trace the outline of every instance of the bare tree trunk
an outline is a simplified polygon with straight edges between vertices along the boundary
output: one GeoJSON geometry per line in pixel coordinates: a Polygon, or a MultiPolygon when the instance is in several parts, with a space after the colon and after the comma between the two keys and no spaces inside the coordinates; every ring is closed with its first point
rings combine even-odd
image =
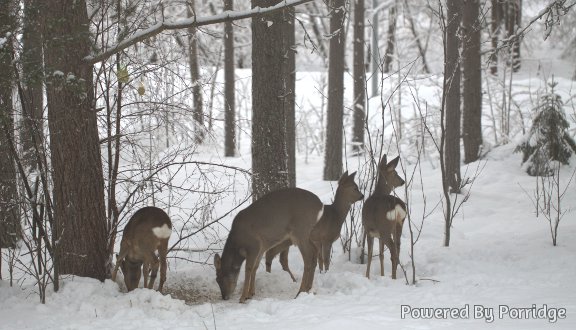
{"type": "Polygon", "coordinates": [[[344,88],[343,79],[345,63],[345,40],[344,23],[346,11],[345,4],[346,0],[330,0],[330,7],[331,12],[330,23],[330,29],[331,33],[330,46],[328,78],[328,99],[325,160],[323,179],[333,181],[338,180],[342,172],[343,136],[343,100],[344,88]]]}
{"type": "Polygon", "coordinates": [[[288,183],[289,187],[296,187],[296,134],[295,111],[295,99],[296,77],[295,54],[294,46],[295,44],[295,11],[293,6],[283,11],[283,17],[285,33],[286,38],[284,40],[283,50],[286,57],[286,65],[284,65],[282,75],[285,80],[285,92],[284,96],[286,104],[286,140],[288,159],[288,183]]]}
{"type": "Polygon", "coordinates": [[[365,35],[364,31],[365,27],[365,0],[356,0],[354,10],[354,32],[353,43],[354,47],[353,62],[353,74],[354,82],[353,93],[354,97],[353,102],[353,109],[354,119],[352,139],[354,151],[359,151],[363,149],[364,145],[364,131],[366,92],[366,78],[364,52],[365,35]]]}
{"type": "MultiPolygon", "coordinates": [[[[289,109],[293,104],[293,91],[289,91],[289,78],[285,74],[295,66],[288,62],[295,58],[287,55],[291,51],[289,44],[293,37],[286,36],[287,29],[285,17],[285,10],[271,14],[264,19],[252,19],[252,69],[253,73],[252,84],[252,169],[253,173],[252,186],[255,200],[267,193],[288,186],[290,181],[288,172],[289,152],[287,132],[288,126],[286,122],[289,114],[294,111],[289,109]]],[[[281,0],[268,1],[262,0],[252,0],[252,7],[266,7],[278,4],[281,0]]]]}
{"type": "Polygon", "coordinates": [[[320,27],[322,18],[317,17],[322,14],[318,11],[318,8],[313,1],[312,3],[306,3],[306,8],[310,13],[310,21],[313,34],[316,39],[316,43],[318,51],[320,56],[323,60],[327,59],[328,55],[325,44],[325,39],[323,35],[327,34],[327,31],[322,31],[320,27]]]}
{"type": "Polygon", "coordinates": [[[20,234],[20,221],[19,217],[17,183],[15,162],[10,145],[13,141],[14,129],[12,94],[15,78],[13,63],[13,45],[16,35],[16,23],[17,3],[12,0],[0,0],[0,38],[2,42],[0,49],[0,90],[0,210],[0,248],[14,248],[20,234]]]}
{"type": "MultiPolygon", "coordinates": [[[[232,22],[226,22],[224,26],[224,55],[225,105],[225,157],[234,157],[236,154],[236,142],[235,119],[235,79],[234,56],[234,31],[232,22]]],[[[233,11],[233,0],[224,0],[224,10],[233,11]]]]}
{"type": "MultiPolygon", "coordinates": [[[[502,19],[503,12],[502,7],[501,0],[491,0],[491,45],[493,49],[497,49],[498,45],[500,30],[502,19]]],[[[490,56],[490,71],[493,75],[497,74],[498,68],[498,54],[494,50],[490,56]]]]}
{"type": "Polygon", "coordinates": [[[447,0],[447,22],[445,34],[446,42],[444,73],[447,77],[444,87],[444,93],[446,93],[446,110],[445,127],[446,131],[445,148],[445,156],[446,176],[447,182],[453,193],[459,193],[461,179],[460,170],[460,121],[461,117],[460,108],[460,75],[460,50],[459,30],[461,19],[461,11],[462,3],[458,0],[447,0]]]}
{"type": "Polygon", "coordinates": [[[85,63],[82,59],[89,54],[91,45],[86,3],[82,0],[71,2],[64,0],[53,0],[43,13],[46,20],[45,41],[45,58],[47,81],[48,117],[50,136],[51,162],[53,167],[55,221],[53,234],[58,245],[56,249],[56,262],[62,274],[71,274],[104,280],[109,274],[106,266],[107,258],[107,239],[104,197],[104,183],[92,82],[92,66],[85,63]]]}
{"type": "Polygon", "coordinates": [[[422,42],[418,33],[415,26],[414,19],[412,16],[409,4],[408,4],[407,0],[404,0],[404,7],[406,10],[406,15],[405,15],[409,22],[410,28],[413,35],[422,61],[423,69],[424,73],[431,73],[426,59],[426,49],[422,46],[422,42]]]}
{"type": "MultiPolygon", "coordinates": [[[[202,87],[200,81],[200,76],[198,58],[198,40],[195,28],[188,28],[189,59],[190,72],[193,85],[192,89],[194,110],[193,114],[195,125],[195,141],[199,144],[203,143],[205,136],[202,87]]],[[[192,0],[187,7],[188,17],[192,17],[196,15],[195,10],[195,1],[192,0]]]]}
{"type": "Polygon", "coordinates": [[[44,2],[40,0],[24,0],[24,12],[22,42],[22,55],[23,85],[24,103],[22,117],[22,128],[20,136],[23,154],[22,159],[25,168],[34,171],[37,167],[37,163],[36,152],[42,150],[42,146],[44,137],[43,130],[43,121],[42,117],[43,109],[43,95],[42,84],[43,80],[42,21],[41,8],[44,2]]]}
{"type": "Polygon", "coordinates": [[[481,23],[479,15],[480,4],[479,0],[466,0],[463,6],[463,15],[462,19],[463,27],[463,110],[463,132],[464,154],[464,163],[468,163],[476,161],[480,155],[482,143],[482,122],[481,124],[482,110],[481,51],[480,45],[481,39],[481,23]]]}
{"type": "Polygon", "coordinates": [[[389,12],[389,18],[387,34],[387,46],[384,58],[384,70],[385,74],[390,72],[390,66],[392,62],[395,50],[396,38],[397,13],[397,0],[396,3],[390,7],[389,12]]]}
{"type": "MultiPolygon", "coordinates": [[[[515,35],[520,26],[521,20],[521,14],[522,0],[507,0],[506,5],[506,22],[507,38],[515,35]]],[[[521,66],[520,47],[520,39],[516,39],[513,43],[510,50],[511,55],[507,64],[512,67],[513,72],[518,72],[521,66]]]]}

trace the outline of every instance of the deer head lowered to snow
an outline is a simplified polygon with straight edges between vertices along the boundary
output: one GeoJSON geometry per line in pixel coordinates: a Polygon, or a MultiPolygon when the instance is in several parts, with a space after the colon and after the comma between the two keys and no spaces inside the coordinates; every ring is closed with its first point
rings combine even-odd
{"type": "Polygon", "coordinates": [[[217,253],[214,258],[214,263],[216,270],[216,279],[224,300],[228,300],[235,290],[241,266],[245,260],[245,280],[240,300],[241,304],[255,295],[255,275],[261,259],[266,251],[279,245],[284,246],[297,245],[301,253],[304,263],[304,272],[299,292],[308,292],[312,287],[317,260],[314,246],[309,239],[310,232],[322,213],[323,205],[319,198],[311,192],[297,188],[286,188],[265,195],[237,214],[233,222],[221,256],[217,253]]]}
{"type": "Polygon", "coordinates": [[[158,291],[162,292],[166,277],[167,264],[166,259],[167,253],[168,241],[171,235],[172,225],[170,218],[163,210],[155,207],[144,207],[136,212],[130,219],[124,229],[120,250],[112,276],[112,280],[115,281],[118,269],[120,266],[124,275],[124,279],[128,292],[138,287],[141,275],[144,273],[144,287],[152,290],[157,274],[159,266],[160,268],[160,279],[158,291]],[[157,249],[160,261],[155,253],[157,249]],[[147,280],[150,273],[150,281],[147,280]]]}
{"type": "Polygon", "coordinates": [[[367,236],[368,250],[366,277],[370,278],[370,269],[373,252],[373,246],[374,238],[379,238],[380,247],[379,255],[381,272],[381,276],[384,276],[383,254],[384,244],[388,247],[391,255],[392,269],[392,278],[396,280],[396,272],[399,261],[400,244],[403,225],[407,212],[405,203],[397,197],[391,195],[392,190],[397,187],[402,186],[405,182],[398,174],[395,169],[399,160],[399,156],[388,163],[385,154],[378,165],[378,174],[376,187],[372,195],[368,197],[364,204],[362,212],[362,222],[367,236]]]}

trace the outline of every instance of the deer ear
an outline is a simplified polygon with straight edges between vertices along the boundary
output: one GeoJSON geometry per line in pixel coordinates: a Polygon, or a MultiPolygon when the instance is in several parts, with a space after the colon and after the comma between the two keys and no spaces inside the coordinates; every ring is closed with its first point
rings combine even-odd
{"type": "Polygon", "coordinates": [[[345,171],[341,176],[339,180],[338,181],[339,184],[343,183],[348,177],[348,171],[345,171]]]}
{"type": "Polygon", "coordinates": [[[378,168],[382,170],[386,167],[387,163],[387,158],[386,154],[384,154],[381,159],[378,165],[378,168]]]}
{"type": "Polygon", "coordinates": [[[214,257],[214,265],[216,269],[216,270],[220,270],[221,268],[221,257],[217,253],[214,257]]]}
{"type": "Polygon", "coordinates": [[[348,180],[353,182],[356,174],[357,174],[357,172],[353,172],[348,178],[348,180]]]}
{"type": "Polygon", "coordinates": [[[391,163],[388,163],[386,167],[390,170],[395,169],[398,164],[399,160],[399,156],[397,156],[397,157],[393,159],[393,160],[389,162],[391,163]]]}

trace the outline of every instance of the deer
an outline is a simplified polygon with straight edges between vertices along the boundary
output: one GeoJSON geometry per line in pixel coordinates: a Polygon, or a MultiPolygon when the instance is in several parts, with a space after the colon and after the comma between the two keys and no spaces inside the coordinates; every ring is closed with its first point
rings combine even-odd
{"type": "Polygon", "coordinates": [[[405,182],[398,174],[395,168],[399,160],[399,156],[388,163],[386,155],[383,155],[379,163],[375,190],[365,201],[362,211],[362,221],[365,231],[368,248],[368,257],[367,262],[366,277],[370,279],[370,269],[373,253],[374,238],[379,238],[379,248],[380,270],[381,276],[384,276],[384,255],[383,257],[384,244],[388,247],[391,255],[392,269],[392,279],[396,279],[396,272],[399,261],[400,244],[403,225],[407,212],[406,204],[400,199],[390,194],[394,188],[402,186],[405,182]]]}
{"type": "Polygon", "coordinates": [[[323,204],[315,193],[299,188],[286,188],[266,194],[238,213],[234,219],[221,256],[217,253],[214,257],[214,264],[216,272],[216,280],[221,292],[222,300],[229,300],[236,287],[241,266],[245,261],[245,279],[239,303],[244,303],[255,295],[255,276],[261,259],[266,251],[272,248],[295,245],[299,248],[304,264],[304,270],[299,291],[296,297],[303,292],[309,292],[312,287],[317,260],[316,252],[314,246],[309,239],[310,232],[323,213],[323,204]]]}
{"type": "MultiPolygon", "coordinates": [[[[333,204],[328,205],[324,205],[323,212],[319,220],[314,226],[310,234],[310,239],[316,249],[319,268],[320,272],[329,270],[331,250],[333,242],[337,240],[340,235],[342,226],[345,221],[352,204],[363,199],[364,195],[360,191],[357,184],[354,182],[355,172],[349,176],[347,171],[340,177],[333,204]]],[[[281,245],[266,252],[266,271],[270,272],[272,260],[280,251],[280,262],[283,269],[289,273],[293,281],[296,281],[288,266],[288,252],[289,246],[283,246],[281,245]]]]}
{"type": "Polygon", "coordinates": [[[117,271],[120,266],[124,275],[124,280],[128,293],[138,287],[142,273],[144,274],[144,288],[152,289],[157,276],[158,268],[160,268],[160,278],[158,290],[161,294],[166,279],[168,243],[172,230],[172,224],[170,218],[162,209],[155,207],[144,207],[135,212],[126,225],[124,229],[116,264],[112,274],[112,280],[116,281],[117,271]],[[154,253],[158,251],[159,258],[154,253]]]}

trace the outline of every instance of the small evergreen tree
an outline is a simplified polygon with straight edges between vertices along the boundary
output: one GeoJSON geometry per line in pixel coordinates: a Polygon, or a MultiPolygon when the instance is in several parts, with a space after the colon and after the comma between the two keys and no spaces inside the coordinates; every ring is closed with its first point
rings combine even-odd
{"type": "Polygon", "coordinates": [[[551,161],[557,161],[564,165],[568,164],[572,152],[576,152],[576,144],[567,131],[569,124],[563,109],[563,102],[560,96],[553,91],[557,83],[553,81],[549,85],[551,89],[549,93],[542,95],[536,107],[534,108],[535,114],[532,125],[529,132],[524,138],[523,142],[515,150],[523,152],[523,161],[524,167],[528,174],[532,176],[547,176],[552,174],[551,161]]]}

